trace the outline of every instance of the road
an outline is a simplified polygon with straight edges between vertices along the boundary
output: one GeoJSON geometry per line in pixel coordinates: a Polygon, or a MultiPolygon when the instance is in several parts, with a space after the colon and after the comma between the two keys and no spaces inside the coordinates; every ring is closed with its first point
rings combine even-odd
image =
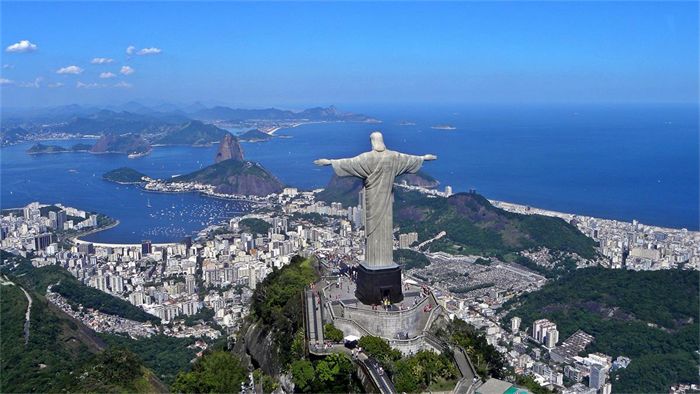
{"type": "Polygon", "coordinates": [[[25,289],[18,285],[10,281],[5,277],[3,275],[1,283],[3,285],[8,285],[17,286],[24,294],[27,299],[28,303],[27,309],[25,313],[25,320],[23,332],[24,332],[25,347],[28,343],[30,332],[30,327],[31,309],[33,300],[25,289]]]}

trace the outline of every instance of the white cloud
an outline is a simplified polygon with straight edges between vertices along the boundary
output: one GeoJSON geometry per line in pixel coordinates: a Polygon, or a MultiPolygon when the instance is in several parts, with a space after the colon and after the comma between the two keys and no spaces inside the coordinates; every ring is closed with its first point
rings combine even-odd
{"type": "Polygon", "coordinates": [[[129,55],[133,55],[136,49],[132,44],[132,46],[128,46],[126,49],[126,54],[129,55]]]}
{"type": "Polygon", "coordinates": [[[97,83],[85,83],[78,81],[76,84],[76,88],[84,88],[88,89],[93,88],[98,88],[104,86],[97,83]]]}
{"type": "Polygon", "coordinates": [[[113,85],[114,87],[119,88],[131,88],[133,85],[131,83],[127,83],[127,82],[122,81],[113,85]]]}
{"type": "Polygon", "coordinates": [[[34,81],[28,82],[19,82],[17,85],[21,87],[28,88],[40,88],[40,84],[43,79],[42,77],[36,77],[34,81]]]}
{"type": "Polygon", "coordinates": [[[5,69],[14,69],[15,66],[11,64],[3,64],[2,68],[5,69]]]}
{"type": "Polygon", "coordinates": [[[6,52],[15,53],[23,53],[36,51],[38,47],[34,44],[27,40],[22,40],[17,43],[11,45],[6,48],[6,52]]]}
{"type": "Polygon", "coordinates": [[[120,70],[120,73],[124,75],[129,75],[134,73],[135,71],[132,67],[128,66],[122,66],[120,70]]]}
{"type": "Polygon", "coordinates": [[[83,69],[77,66],[73,65],[65,67],[63,67],[56,71],[56,73],[61,74],[79,74],[83,72],[83,69]]]}
{"type": "Polygon", "coordinates": [[[91,64],[108,64],[113,62],[114,61],[112,58],[96,57],[91,60],[91,64]]]}
{"type": "Polygon", "coordinates": [[[47,87],[50,88],[59,88],[64,86],[64,84],[60,82],[55,82],[57,83],[48,84],[47,87]]]}
{"type": "Polygon", "coordinates": [[[143,56],[148,55],[154,55],[159,54],[163,51],[159,48],[154,47],[150,47],[148,48],[144,48],[138,51],[137,55],[143,56]]]}
{"type": "Polygon", "coordinates": [[[116,77],[116,74],[115,74],[111,72],[102,72],[99,77],[102,79],[107,79],[116,77]]]}
{"type": "Polygon", "coordinates": [[[2,78],[0,78],[0,85],[9,85],[14,83],[13,81],[8,79],[2,78]]]}

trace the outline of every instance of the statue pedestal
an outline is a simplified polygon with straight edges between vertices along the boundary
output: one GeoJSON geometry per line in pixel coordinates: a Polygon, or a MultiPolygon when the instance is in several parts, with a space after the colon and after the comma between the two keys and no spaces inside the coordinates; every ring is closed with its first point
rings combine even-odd
{"type": "Polygon", "coordinates": [[[387,298],[393,303],[398,303],[402,301],[403,297],[401,281],[401,268],[397,265],[375,269],[369,268],[361,263],[357,267],[357,280],[356,278],[357,287],[355,295],[360,302],[367,305],[381,305],[382,301],[387,298]]]}

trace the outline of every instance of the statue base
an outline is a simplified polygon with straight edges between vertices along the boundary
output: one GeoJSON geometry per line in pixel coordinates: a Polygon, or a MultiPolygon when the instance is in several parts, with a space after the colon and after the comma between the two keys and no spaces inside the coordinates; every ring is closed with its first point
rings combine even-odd
{"type": "Polygon", "coordinates": [[[360,302],[367,305],[381,305],[383,300],[387,299],[392,303],[398,303],[402,301],[403,297],[401,281],[401,270],[400,266],[396,265],[385,268],[373,269],[367,267],[360,263],[357,267],[357,277],[356,281],[357,285],[355,295],[360,302]]]}

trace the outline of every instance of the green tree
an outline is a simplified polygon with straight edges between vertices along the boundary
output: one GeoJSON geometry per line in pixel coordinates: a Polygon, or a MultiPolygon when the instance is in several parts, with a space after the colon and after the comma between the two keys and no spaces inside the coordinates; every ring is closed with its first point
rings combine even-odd
{"type": "Polygon", "coordinates": [[[292,375],[292,379],[295,385],[296,390],[303,392],[309,392],[312,388],[313,382],[315,378],[315,371],[312,363],[307,360],[303,359],[295,361],[291,364],[290,370],[292,375]]]}
{"type": "Polygon", "coordinates": [[[239,392],[241,383],[246,379],[247,373],[246,369],[241,365],[239,359],[228,352],[222,351],[218,351],[207,354],[197,361],[191,372],[180,372],[171,388],[173,392],[182,393],[206,393],[213,392],[222,393],[239,392]]]}
{"type": "Polygon", "coordinates": [[[329,340],[335,342],[342,342],[344,338],[344,334],[343,331],[337,328],[331,323],[328,323],[324,325],[324,337],[329,340]]]}
{"type": "Polygon", "coordinates": [[[315,375],[316,375],[314,387],[316,392],[345,392],[349,386],[350,382],[350,377],[353,371],[351,360],[345,354],[337,353],[332,353],[324,359],[317,362],[315,366],[315,375]]]}

